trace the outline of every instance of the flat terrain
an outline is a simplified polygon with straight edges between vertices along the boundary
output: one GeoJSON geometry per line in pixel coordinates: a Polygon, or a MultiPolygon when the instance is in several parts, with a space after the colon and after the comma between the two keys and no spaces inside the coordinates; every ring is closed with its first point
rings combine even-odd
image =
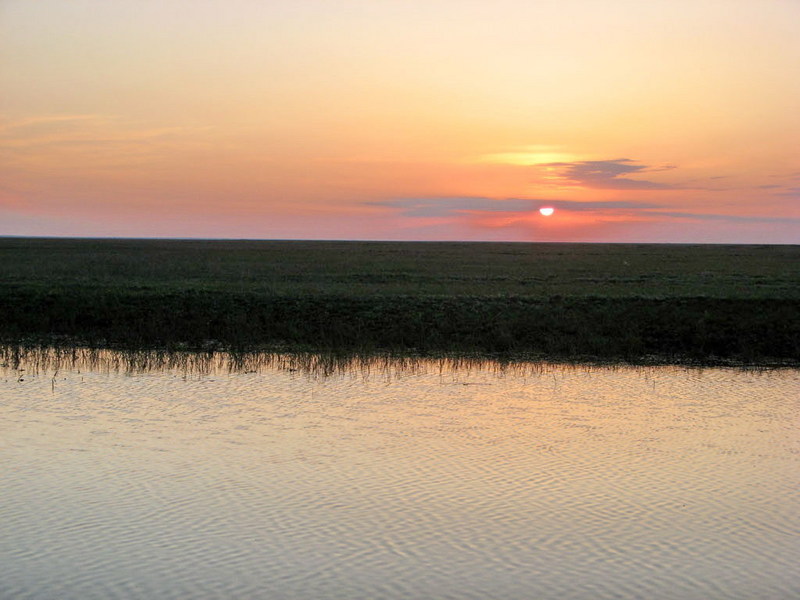
{"type": "Polygon", "coordinates": [[[555,296],[641,297],[784,298],[800,299],[800,246],[764,246],[601,244],[447,243],[256,241],[102,240],[69,240],[0,238],[0,285],[19,285],[27,288],[82,287],[151,291],[216,290],[279,294],[314,294],[358,296],[393,295],[456,296],[520,296],[542,298],[555,296]]]}
{"type": "Polygon", "coordinates": [[[3,340],[64,339],[99,345],[177,347],[271,347],[364,350],[506,352],[569,359],[591,358],[634,360],[651,355],[659,360],[735,361],[755,364],[800,360],[800,246],[337,242],[265,241],[92,240],[0,238],[0,336],[3,340]]]}

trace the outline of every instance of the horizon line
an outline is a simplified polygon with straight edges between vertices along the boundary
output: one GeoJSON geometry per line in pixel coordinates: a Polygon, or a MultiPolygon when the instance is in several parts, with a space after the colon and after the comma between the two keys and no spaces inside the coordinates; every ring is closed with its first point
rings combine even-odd
{"type": "Polygon", "coordinates": [[[554,245],[558,244],[569,245],[645,245],[656,246],[661,245],[684,246],[800,246],[800,243],[788,243],[778,242],[774,243],[754,242],[679,242],[627,241],[623,242],[603,241],[556,241],[518,240],[460,240],[368,239],[320,238],[259,238],[209,237],[103,236],[20,235],[9,234],[0,234],[0,240],[8,239],[98,241],[177,241],[242,242],[304,242],[375,243],[422,244],[529,244],[554,245]]]}

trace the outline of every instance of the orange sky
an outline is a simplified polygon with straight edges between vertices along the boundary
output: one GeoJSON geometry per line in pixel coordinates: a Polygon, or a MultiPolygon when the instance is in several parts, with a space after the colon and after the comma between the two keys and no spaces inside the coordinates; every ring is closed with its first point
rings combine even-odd
{"type": "Polygon", "coordinates": [[[273,238],[800,243],[800,3],[795,0],[492,0],[285,0],[136,0],[1,0],[0,11],[0,235],[50,235],[273,238]],[[554,206],[552,217],[540,216],[539,206],[554,206]]]}

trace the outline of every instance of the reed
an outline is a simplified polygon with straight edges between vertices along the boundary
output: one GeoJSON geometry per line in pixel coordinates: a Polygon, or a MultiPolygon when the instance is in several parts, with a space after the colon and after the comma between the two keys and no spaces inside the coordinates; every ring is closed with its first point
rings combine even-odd
{"type": "Polygon", "coordinates": [[[232,242],[108,240],[41,240],[0,238],[0,339],[7,342],[80,343],[97,347],[232,350],[279,349],[361,352],[486,353],[583,360],[735,362],[761,364],[800,363],[800,246],[719,246],[297,242],[232,242]]]}

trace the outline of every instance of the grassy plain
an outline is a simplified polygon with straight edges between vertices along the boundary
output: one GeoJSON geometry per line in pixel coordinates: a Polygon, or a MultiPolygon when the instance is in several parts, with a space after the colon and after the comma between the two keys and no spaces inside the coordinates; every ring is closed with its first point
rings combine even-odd
{"type": "Polygon", "coordinates": [[[335,242],[247,241],[99,240],[0,238],[0,338],[5,341],[65,339],[93,345],[255,349],[262,348],[510,353],[570,359],[735,361],[749,363],[800,362],[800,246],[335,242]]]}

